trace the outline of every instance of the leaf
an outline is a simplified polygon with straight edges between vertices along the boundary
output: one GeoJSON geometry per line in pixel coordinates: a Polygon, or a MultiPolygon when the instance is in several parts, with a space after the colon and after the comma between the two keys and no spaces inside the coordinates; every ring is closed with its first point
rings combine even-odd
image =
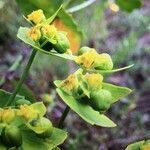
{"type": "Polygon", "coordinates": [[[56,90],[59,95],[66,104],[74,111],[84,120],[89,123],[93,125],[96,125],[104,127],[114,127],[116,126],[115,123],[108,118],[104,115],[100,114],[97,110],[96,112],[92,107],[91,108],[88,104],[80,102],[73,97],[67,94],[63,91],[61,89],[57,88],[57,90],[56,90]]]}
{"type": "Polygon", "coordinates": [[[102,74],[109,74],[121,71],[128,69],[134,66],[134,64],[124,67],[116,69],[110,70],[89,70],[87,71],[94,72],[102,74]]]}
{"type": "Polygon", "coordinates": [[[144,140],[142,141],[136,142],[129,145],[127,147],[125,150],[139,150],[142,145],[143,145],[145,141],[144,140]]]}
{"type": "Polygon", "coordinates": [[[116,4],[120,6],[119,7],[123,10],[127,12],[131,12],[135,9],[140,8],[142,5],[142,0],[116,0],[116,4]]]}
{"type": "Polygon", "coordinates": [[[46,111],[47,111],[45,105],[44,106],[43,102],[37,102],[30,105],[30,107],[31,107],[35,110],[37,111],[35,112],[39,112],[38,113],[41,117],[45,115],[46,111]]]}
{"type": "MultiPolygon", "coordinates": [[[[23,96],[31,102],[35,102],[35,97],[31,89],[25,84],[24,83],[20,89],[18,94],[23,96]]],[[[13,80],[12,82],[13,86],[13,87],[17,87],[16,86],[18,82],[13,80]]]]}
{"type": "Polygon", "coordinates": [[[21,40],[27,44],[31,46],[35,49],[40,51],[46,54],[52,55],[55,56],[66,59],[73,60],[74,60],[74,58],[75,56],[67,54],[60,54],[56,52],[53,51],[53,52],[46,51],[40,48],[37,44],[38,43],[36,43],[28,37],[27,38],[27,33],[29,29],[29,28],[24,27],[20,27],[18,31],[17,37],[21,40]]]}
{"type": "Polygon", "coordinates": [[[103,83],[102,87],[110,92],[111,92],[112,96],[112,103],[114,103],[118,101],[120,99],[126,96],[132,92],[132,90],[128,88],[124,87],[117,86],[112,84],[107,83],[103,83]]]}
{"type": "Polygon", "coordinates": [[[23,0],[25,1],[20,0],[16,0],[19,6],[25,15],[29,14],[34,10],[41,9],[43,10],[45,15],[47,16],[45,17],[49,17],[55,13],[59,8],[62,4],[63,0],[23,0]]]}
{"type": "Polygon", "coordinates": [[[23,130],[22,131],[23,139],[23,143],[21,147],[22,150],[39,150],[37,149],[42,150],[51,150],[64,142],[64,141],[67,137],[67,133],[65,131],[55,128],[54,129],[52,134],[49,138],[43,139],[38,137],[35,133],[30,130],[25,129],[23,130]]]}
{"type": "MultiPolygon", "coordinates": [[[[11,95],[11,93],[7,92],[4,90],[0,89],[0,107],[4,107],[8,100],[11,95]]],[[[24,97],[22,96],[17,95],[15,99],[15,101],[19,100],[20,99],[24,99],[24,97]]],[[[15,105],[13,104],[15,103],[11,104],[11,105],[15,105]]]]}
{"type": "Polygon", "coordinates": [[[70,14],[68,13],[63,9],[62,8],[58,14],[58,18],[54,21],[54,24],[59,30],[67,32],[67,36],[70,42],[70,48],[72,52],[72,53],[76,53],[78,50],[80,46],[82,37],[82,33],[76,22],[70,14]]]}

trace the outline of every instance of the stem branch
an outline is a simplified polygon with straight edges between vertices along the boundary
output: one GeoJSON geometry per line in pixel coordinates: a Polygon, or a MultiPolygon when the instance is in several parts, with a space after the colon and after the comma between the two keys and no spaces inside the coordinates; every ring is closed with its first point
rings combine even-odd
{"type": "Polygon", "coordinates": [[[70,109],[67,105],[60,119],[58,126],[58,128],[63,128],[63,124],[69,112],[70,109]]]}
{"type": "Polygon", "coordinates": [[[13,103],[14,100],[22,85],[28,74],[30,68],[32,64],[34,59],[37,52],[37,51],[33,49],[32,53],[30,57],[26,67],[25,68],[19,81],[16,87],[16,88],[13,93],[10,97],[7,103],[6,102],[6,106],[8,106],[12,103],[13,103]]]}
{"type": "Polygon", "coordinates": [[[73,7],[67,10],[67,12],[72,13],[76,12],[89,6],[95,2],[97,1],[95,0],[89,0],[85,2],[84,2],[81,4],[73,7]]]}

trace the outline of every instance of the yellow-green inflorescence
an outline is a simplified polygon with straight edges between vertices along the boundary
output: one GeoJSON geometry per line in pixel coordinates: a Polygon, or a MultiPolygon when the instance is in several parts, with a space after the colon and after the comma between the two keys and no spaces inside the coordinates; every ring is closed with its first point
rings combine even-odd
{"type": "Polygon", "coordinates": [[[58,31],[56,27],[53,24],[49,24],[46,20],[46,18],[42,10],[37,10],[33,12],[27,16],[27,20],[31,22],[32,23],[32,27],[30,28],[29,29],[27,33],[27,37],[36,43],[37,43],[43,47],[44,49],[49,51],[53,49],[57,52],[60,53],[64,53],[68,52],[70,48],[70,44],[68,39],[66,35],[67,35],[67,33],[62,31],[58,31]]]}
{"type": "Polygon", "coordinates": [[[63,81],[62,82],[60,86],[60,88],[69,94],[72,94],[75,98],[76,99],[80,101],[81,100],[87,101],[87,104],[91,106],[94,110],[101,112],[105,112],[110,106],[112,97],[111,93],[107,90],[103,89],[103,77],[101,74],[97,73],[89,73],[83,74],[83,72],[78,71],[73,74],[72,74],[63,81]]]}
{"type": "Polygon", "coordinates": [[[90,69],[105,70],[112,70],[113,66],[113,63],[111,58],[109,54],[105,53],[99,54],[99,52],[98,54],[96,50],[92,48],[84,47],[85,48],[81,48],[79,51],[79,54],[82,54],[80,55],[79,56],[75,58],[75,62],[81,66],[86,69],[90,69]]]}
{"type": "Polygon", "coordinates": [[[0,127],[1,133],[0,137],[1,139],[0,143],[9,148],[17,146],[15,147],[17,147],[21,146],[22,142],[22,128],[25,129],[31,130],[40,138],[46,138],[50,137],[53,131],[53,126],[51,122],[51,121],[44,117],[43,116],[45,115],[46,111],[46,109],[43,103],[42,102],[38,102],[30,105],[24,104],[22,104],[15,107],[17,108],[10,108],[12,107],[1,109],[0,110],[0,127]]]}

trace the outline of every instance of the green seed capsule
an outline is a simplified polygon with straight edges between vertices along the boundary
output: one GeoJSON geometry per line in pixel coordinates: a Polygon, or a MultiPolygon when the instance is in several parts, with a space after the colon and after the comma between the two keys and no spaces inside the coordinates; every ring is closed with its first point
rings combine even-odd
{"type": "Polygon", "coordinates": [[[112,97],[111,93],[108,91],[103,89],[99,89],[101,90],[93,91],[91,92],[90,97],[91,98],[90,103],[94,110],[95,109],[97,111],[103,111],[101,112],[108,110],[110,108],[110,104],[112,97]]]}
{"type": "Polygon", "coordinates": [[[57,43],[53,45],[54,49],[59,53],[64,53],[70,48],[70,44],[68,39],[64,33],[58,32],[56,36],[57,42],[57,43]]]}
{"type": "Polygon", "coordinates": [[[83,54],[89,51],[93,50],[93,49],[85,46],[81,48],[80,48],[78,52],[78,56],[83,54]]]}
{"type": "Polygon", "coordinates": [[[10,126],[8,126],[2,130],[2,139],[3,143],[9,147],[16,147],[14,146],[19,147],[22,143],[22,135],[20,129],[18,127],[9,125],[10,126]]]}
{"type": "Polygon", "coordinates": [[[29,124],[28,127],[35,132],[38,136],[42,138],[46,138],[50,137],[53,131],[53,126],[51,122],[51,121],[46,118],[42,117],[42,118],[32,120],[29,124]]]}
{"type": "Polygon", "coordinates": [[[16,101],[16,106],[25,105],[23,104],[30,105],[31,103],[31,102],[27,100],[21,99],[16,101]]]}

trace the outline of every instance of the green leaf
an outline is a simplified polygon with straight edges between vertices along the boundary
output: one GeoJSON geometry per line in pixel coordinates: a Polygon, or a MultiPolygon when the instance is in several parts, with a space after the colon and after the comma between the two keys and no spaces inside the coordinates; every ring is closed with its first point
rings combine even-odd
{"type": "Polygon", "coordinates": [[[28,37],[27,38],[27,33],[29,30],[29,28],[24,27],[20,27],[18,31],[17,37],[21,40],[27,44],[31,46],[35,49],[40,51],[46,54],[52,55],[55,56],[66,59],[73,60],[74,60],[74,57],[76,56],[65,54],[60,54],[54,51],[50,52],[44,50],[39,47],[37,43],[36,43],[28,37]]]}
{"type": "Polygon", "coordinates": [[[29,14],[34,10],[41,9],[43,10],[45,15],[48,17],[49,17],[55,13],[62,4],[63,0],[23,0],[25,1],[20,0],[16,0],[21,9],[25,15],[29,14]]]}
{"type": "MultiPolygon", "coordinates": [[[[30,88],[25,84],[24,83],[20,89],[18,94],[24,96],[25,98],[26,99],[27,99],[31,102],[35,102],[35,98],[34,94],[30,88]]],[[[12,83],[14,88],[15,88],[18,82],[13,80],[12,83]]]]}
{"type": "Polygon", "coordinates": [[[142,5],[142,0],[116,0],[116,4],[120,6],[119,7],[123,10],[127,12],[131,12],[135,9],[137,9],[141,7],[142,5]]]}
{"type": "Polygon", "coordinates": [[[112,84],[107,83],[103,83],[102,87],[110,92],[111,92],[112,96],[112,103],[114,103],[118,101],[120,99],[126,96],[132,92],[132,90],[128,88],[124,87],[117,86],[112,84]]]}
{"type": "Polygon", "coordinates": [[[109,74],[121,71],[128,69],[134,66],[134,64],[124,67],[116,69],[110,70],[88,70],[88,71],[102,74],[109,74]]]}
{"type": "Polygon", "coordinates": [[[143,145],[145,141],[144,140],[142,141],[136,142],[129,145],[127,147],[125,150],[139,150],[142,145],[143,145]]]}
{"type": "Polygon", "coordinates": [[[115,123],[108,118],[104,115],[100,114],[97,110],[96,112],[92,107],[91,108],[88,104],[77,101],[79,100],[74,99],[74,97],[69,95],[62,90],[58,88],[57,87],[57,92],[64,102],[74,111],[84,120],[89,123],[93,125],[96,125],[104,127],[114,127],[116,126],[115,123]]]}
{"type": "Polygon", "coordinates": [[[44,102],[37,102],[30,105],[30,107],[34,109],[35,111],[36,109],[36,111],[40,116],[40,117],[44,116],[47,110],[44,104],[42,103],[44,102]]]}
{"type": "Polygon", "coordinates": [[[21,147],[21,150],[52,150],[52,149],[57,147],[58,145],[62,144],[67,137],[67,133],[65,131],[55,128],[54,129],[52,134],[51,137],[44,139],[38,137],[35,133],[30,130],[25,129],[23,130],[22,131],[23,139],[23,143],[21,147]]]}
{"type": "MultiPolygon", "coordinates": [[[[11,93],[7,92],[4,90],[0,89],[0,107],[4,107],[8,100],[11,95],[11,93]]],[[[17,95],[15,99],[15,101],[19,100],[20,99],[24,99],[24,97],[22,96],[17,95]]],[[[11,105],[15,105],[13,104],[15,103],[11,104],[11,105]]]]}

